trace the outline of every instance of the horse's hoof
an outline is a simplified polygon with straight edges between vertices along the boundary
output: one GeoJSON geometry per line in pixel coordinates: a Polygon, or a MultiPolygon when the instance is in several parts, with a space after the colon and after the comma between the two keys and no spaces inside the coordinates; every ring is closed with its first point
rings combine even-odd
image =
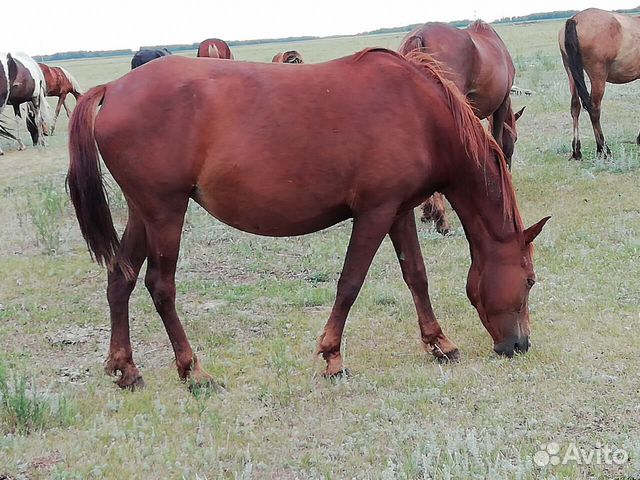
{"type": "Polygon", "coordinates": [[[325,378],[332,381],[337,381],[342,379],[351,378],[353,375],[350,369],[346,368],[347,367],[342,367],[341,369],[337,371],[332,373],[328,372],[323,373],[324,378],[325,378]]]}
{"type": "Polygon", "coordinates": [[[460,353],[457,347],[450,350],[443,350],[436,344],[431,346],[431,353],[439,363],[457,363],[460,359],[460,353]]]}
{"type": "Polygon", "coordinates": [[[134,391],[143,389],[145,387],[145,383],[141,375],[133,376],[123,376],[114,382],[122,389],[125,389],[133,392],[134,391]]]}

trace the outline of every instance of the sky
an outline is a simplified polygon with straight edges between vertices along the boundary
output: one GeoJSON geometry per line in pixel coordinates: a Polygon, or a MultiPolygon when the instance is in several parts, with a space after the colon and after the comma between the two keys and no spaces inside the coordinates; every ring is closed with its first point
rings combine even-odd
{"type": "Polygon", "coordinates": [[[400,26],[431,21],[448,21],[467,18],[491,21],[504,16],[515,16],[538,12],[596,7],[607,9],[633,8],[640,4],[640,0],[596,0],[591,2],[582,0],[477,1],[469,0],[434,1],[422,0],[270,0],[186,0],[167,2],[156,0],[61,0],[35,0],[25,3],[3,0],[0,10],[3,21],[0,27],[0,50],[23,51],[31,55],[45,54],[74,50],[102,50],[128,48],[136,50],[142,45],[154,45],[198,42],[209,37],[218,37],[227,40],[238,40],[309,35],[316,36],[354,34],[379,28],[400,26]]]}

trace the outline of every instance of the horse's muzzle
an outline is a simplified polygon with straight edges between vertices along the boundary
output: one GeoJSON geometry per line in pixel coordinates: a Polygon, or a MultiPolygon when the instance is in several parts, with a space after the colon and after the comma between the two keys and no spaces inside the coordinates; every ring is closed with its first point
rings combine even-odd
{"type": "Polygon", "coordinates": [[[510,358],[516,353],[526,353],[531,345],[530,341],[528,336],[519,337],[515,336],[494,345],[494,351],[500,355],[506,356],[510,358]]]}

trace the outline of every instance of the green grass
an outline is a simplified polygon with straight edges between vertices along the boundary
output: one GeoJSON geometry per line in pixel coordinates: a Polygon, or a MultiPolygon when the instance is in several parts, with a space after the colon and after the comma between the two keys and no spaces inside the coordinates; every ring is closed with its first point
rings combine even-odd
{"type": "MultiPolygon", "coordinates": [[[[90,260],[63,190],[67,162],[66,117],[62,116],[48,148],[18,152],[7,142],[0,162],[0,334],[5,383],[12,406],[1,407],[0,476],[39,478],[352,478],[515,479],[638,478],[640,474],[639,366],[640,278],[640,212],[638,148],[631,143],[637,135],[639,83],[608,87],[603,106],[603,129],[615,156],[609,163],[597,159],[588,118],[581,116],[584,162],[570,162],[571,123],[567,82],[555,40],[561,21],[499,28],[519,68],[515,83],[536,93],[531,97],[513,97],[514,105],[528,107],[520,122],[513,172],[521,212],[528,225],[551,213],[552,219],[536,242],[535,260],[538,282],[530,296],[533,350],[512,360],[494,357],[491,341],[464,293],[470,253],[458,220],[453,218],[454,236],[444,239],[422,224],[420,238],[429,275],[432,303],[444,329],[463,351],[460,363],[440,366],[421,350],[415,311],[389,241],[384,242],[346,326],[343,354],[354,376],[331,383],[320,377],[324,362],[314,357],[317,337],[329,315],[350,232],[349,222],[306,237],[283,239],[257,238],[222,225],[194,204],[189,208],[177,274],[178,306],[186,330],[205,368],[226,386],[226,393],[202,391],[193,396],[177,378],[170,344],[143,284],[136,287],[131,302],[133,352],[148,387],[136,393],[120,392],[101,371],[109,340],[109,318],[105,295],[106,273],[90,260]],[[532,456],[550,440],[590,448],[599,443],[626,448],[631,459],[623,466],[558,465],[539,468],[532,456]]],[[[323,61],[372,45],[396,47],[402,36],[386,35],[234,48],[240,60],[269,61],[276,52],[295,47],[309,61],[323,61]]],[[[62,62],[86,88],[128,72],[128,58],[62,62]]],[[[111,187],[111,206],[120,230],[126,220],[126,208],[117,187],[111,187]]]]}

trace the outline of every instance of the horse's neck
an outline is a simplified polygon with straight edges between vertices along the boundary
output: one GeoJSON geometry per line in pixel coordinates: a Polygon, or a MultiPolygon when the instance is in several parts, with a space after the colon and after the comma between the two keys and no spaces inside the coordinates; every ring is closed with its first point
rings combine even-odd
{"type": "MultiPolygon", "coordinates": [[[[471,160],[461,161],[445,193],[461,221],[470,244],[472,251],[479,249],[483,250],[490,249],[498,243],[503,243],[514,239],[519,218],[505,216],[505,209],[511,215],[518,216],[516,206],[510,209],[511,201],[508,192],[503,192],[503,184],[497,162],[492,158],[488,158],[479,164],[471,160]]],[[[505,170],[502,175],[510,175],[505,170]]]]}

